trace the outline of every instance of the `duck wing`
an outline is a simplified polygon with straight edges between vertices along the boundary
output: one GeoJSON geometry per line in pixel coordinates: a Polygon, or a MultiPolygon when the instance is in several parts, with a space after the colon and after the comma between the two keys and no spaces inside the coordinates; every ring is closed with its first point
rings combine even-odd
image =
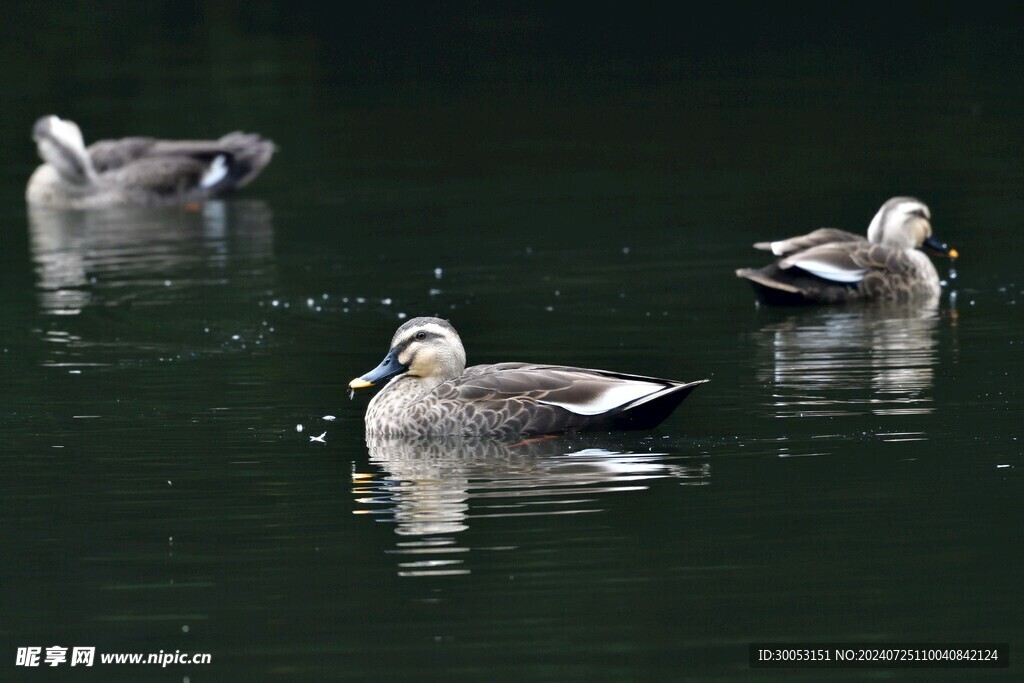
{"type": "Polygon", "coordinates": [[[837,242],[812,247],[781,259],[778,264],[781,269],[796,267],[828,281],[846,284],[856,284],[862,280],[870,267],[865,257],[871,248],[865,239],[863,242],[837,242]]]}
{"type": "Polygon", "coordinates": [[[254,179],[270,161],[276,149],[276,144],[255,134],[236,131],[225,135],[215,141],[157,141],[150,153],[154,155],[167,156],[187,156],[204,161],[213,162],[219,157],[223,157],[225,177],[232,188],[243,187],[254,179]]]}
{"type": "Polygon", "coordinates": [[[753,246],[758,249],[770,251],[778,256],[786,256],[818,246],[833,243],[862,242],[867,244],[867,238],[846,231],[834,228],[820,228],[807,234],[777,241],[756,242],[753,246]]]}
{"type": "Polygon", "coordinates": [[[138,194],[142,199],[150,195],[155,199],[182,199],[194,195],[198,198],[212,194],[206,191],[214,186],[216,181],[208,187],[204,185],[204,179],[220,173],[218,169],[213,163],[205,163],[200,160],[183,156],[156,156],[141,158],[109,171],[101,176],[102,180],[113,185],[128,194],[138,194]]]}
{"type": "Polygon", "coordinates": [[[794,266],[827,280],[847,284],[860,283],[869,272],[877,271],[899,276],[911,275],[915,267],[912,260],[905,251],[877,244],[871,244],[865,240],[861,242],[832,243],[811,248],[780,260],[778,264],[780,268],[787,269],[794,266]]]}
{"type": "Polygon", "coordinates": [[[795,305],[813,303],[841,303],[883,295],[893,282],[913,282],[917,268],[906,252],[862,240],[832,243],[813,247],[781,259],[776,263],[757,269],[737,269],[736,275],[750,281],[761,298],[767,303],[777,305],[795,305]]]}
{"type": "Polygon", "coordinates": [[[592,428],[647,429],[660,423],[705,379],[689,383],[606,371],[562,366],[504,363],[495,365],[471,367],[461,376],[438,387],[435,391],[438,400],[455,402],[471,411],[475,420],[487,425],[505,425],[504,429],[525,434],[542,434],[592,428]]]}
{"type": "Polygon", "coordinates": [[[157,141],[150,137],[132,137],[116,140],[104,140],[95,142],[86,149],[96,172],[102,174],[122,167],[146,155],[157,141]]]}
{"type": "Polygon", "coordinates": [[[95,169],[106,180],[130,192],[154,193],[158,196],[179,197],[194,195],[196,199],[218,196],[247,184],[258,175],[269,162],[276,148],[273,143],[254,134],[233,132],[215,141],[170,141],[139,137],[100,141],[90,146],[88,150],[95,169]]]}

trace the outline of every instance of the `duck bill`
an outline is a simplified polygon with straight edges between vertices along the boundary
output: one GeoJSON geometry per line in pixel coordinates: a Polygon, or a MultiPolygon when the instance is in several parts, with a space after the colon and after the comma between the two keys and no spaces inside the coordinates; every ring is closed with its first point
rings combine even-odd
{"type": "Polygon", "coordinates": [[[398,350],[392,350],[376,368],[360,377],[353,379],[349,384],[350,389],[359,389],[369,387],[381,382],[408,370],[408,366],[400,363],[398,359],[398,350]]]}
{"type": "Polygon", "coordinates": [[[955,248],[951,248],[945,243],[933,237],[929,237],[924,241],[923,246],[930,251],[938,255],[945,256],[954,259],[958,258],[959,254],[955,248]]]}

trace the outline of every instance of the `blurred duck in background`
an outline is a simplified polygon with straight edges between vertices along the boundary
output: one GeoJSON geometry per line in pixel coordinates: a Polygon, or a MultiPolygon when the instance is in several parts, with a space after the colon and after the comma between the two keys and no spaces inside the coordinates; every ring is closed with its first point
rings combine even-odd
{"type": "Polygon", "coordinates": [[[912,197],[894,197],[885,202],[871,221],[865,237],[834,228],[821,228],[805,235],[777,241],[755,243],[754,248],[770,251],[780,258],[774,263],[759,269],[743,268],[736,271],[737,276],[748,280],[761,300],[770,305],[835,304],[857,301],[894,301],[904,303],[937,301],[941,290],[940,278],[932,262],[920,249],[924,247],[940,255],[956,259],[959,253],[933,237],[929,209],[924,203],[912,197]]]}
{"type": "Polygon", "coordinates": [[[164,205],[193,203],[222,197],[250,183],[269,163],[276,149],[274,143],[255,134],[232,132],[216,140],[161,140],[149,137],[131,137],[115,140],[103,140],[86,147],[79,127],[72,121],[49,115],[41,118],[34,124],[33,137],[43,163],[33,172],[26,189],[26,200],[30,205],[64,208],[83,208],[134,205],[164,205]]]}

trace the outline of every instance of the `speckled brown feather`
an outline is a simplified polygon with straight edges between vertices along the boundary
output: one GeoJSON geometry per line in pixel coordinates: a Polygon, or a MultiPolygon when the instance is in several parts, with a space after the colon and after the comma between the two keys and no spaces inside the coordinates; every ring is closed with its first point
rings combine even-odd
{"type": "MultiPolygon", "coordinates": [[[[560,401],[585,400],[580,394],[596,394],[601,387],[624,380],[649,381],[677,389],[659,400],[679,404],[694,388],[707,380],[687,383],[577,368],[519,363],[468,367],[466,374],[443,383],[425,395],[419,395],[414,378],[402,376],[393,380],[371,401],[366,414],[367,432],[377,434],[500,436],[547,434],[569,431],[606,428],[631,428],[618,418],[626,409],[598,415],[579,415],[559,406],[546,404],[541,401],[560,401]]],[[[656,410],[659,406],[652,401],[646,408],[656,410]]]]}

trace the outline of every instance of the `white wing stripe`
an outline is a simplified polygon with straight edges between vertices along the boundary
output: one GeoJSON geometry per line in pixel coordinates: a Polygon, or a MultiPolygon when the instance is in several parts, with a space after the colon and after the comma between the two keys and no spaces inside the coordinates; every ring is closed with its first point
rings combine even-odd
{"type": "Polygon", "coordinates": [[[557,406],[579,415],[599,415],[658,392],[665,387],[661,385],[631,381],[622,381],[610,386],[604,391],[592,397],[587,401],[582,403],[573,403],[545,400],[539,400],[538,403],[557,406]]]}
{"type": "Polygon", "coordinates": [[[791,260],[790,263],[798,267],[819,277],[837,282],[848,283],[852,283],[861,282],[868,269],[844,269],[832,264],[826,262],[813,260],[791,260]]]}
{"type": "Polygon", "coordinates": [[[203,176],[200,182],[200,186],[204,188],[209,188],[221,181],[228,173],[228,168],[226,163],[226,159],[224,155],[218,155],[209,166],[203,176]]]}

